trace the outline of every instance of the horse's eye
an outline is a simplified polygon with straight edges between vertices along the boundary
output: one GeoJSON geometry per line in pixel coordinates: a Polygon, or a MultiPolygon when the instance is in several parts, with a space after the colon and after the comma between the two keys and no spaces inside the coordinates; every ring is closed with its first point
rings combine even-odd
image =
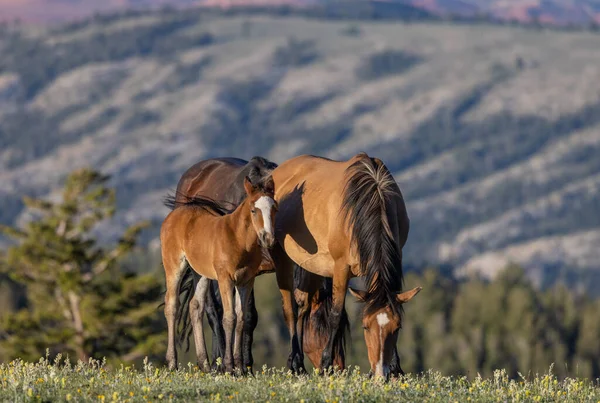
{"type": "Polygon", "coordinates": [[[251,211],[252,214],[255,214],[256,212],[255,208],[254,210],[253,208],[251,211]]]}
{"type": "Polygon", "coordinates": [[[369,328],[368,326],[363,325],[363,329],[366,330],[370,329],[369,328]]]}

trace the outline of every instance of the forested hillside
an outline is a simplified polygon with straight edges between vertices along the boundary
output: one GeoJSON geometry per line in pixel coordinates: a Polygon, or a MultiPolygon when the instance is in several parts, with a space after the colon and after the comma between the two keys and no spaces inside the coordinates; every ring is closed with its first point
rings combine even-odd
{"type": "Polygon", "coordinates": [[[537,286],[561,280],[594,290],[600,282],[599,216],[600,168],[600,37],[592,32],[563,32],[481,25],[455,25],[440,23],[391,23],[334,21],[254,15],[220,16],[200,11],[165,11],[107,17],[47,29],[4,26],[0,34],[0,223],[15,223],[27,220],[20,200],[23,195],[52,197],[68,172],[89,165],[110,175],[117,190],[118,211],[112,222],[97,229],[102,238],[115,238],[127,225],[149,218],[155,225],[144,237],[151,242],[167,211],[161,204],[163,196],[175,187],[180,174],[197,160],[217,156],[264,156],[279,162],[304,152],[336,158],[347,158],[362,150],[382,158],[395,175],[406,198],[412,229],[404,252],[409,266],[420,266],[426,262],[452,265],[460,273],[480,272],[491,277],[511,260],[523,265],[537,286]]]}

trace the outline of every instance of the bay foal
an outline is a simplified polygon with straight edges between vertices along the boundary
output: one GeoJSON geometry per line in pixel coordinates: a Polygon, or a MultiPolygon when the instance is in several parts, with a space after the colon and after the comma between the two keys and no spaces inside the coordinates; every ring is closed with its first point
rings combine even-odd
{"type": "MultiPolygon", "coordinates": [[[[179,288],[183,274],[189,266],[204,278],[197,283],[194,296],[199,308],[203,310],[208,284],[207,279],[217,279],[223,306],[223,326],[225,334],[225,351],[223,363],[226,372],[232,372],[234,367],[244,371],[242,360],[241,344],[244,315],[247,311],[249,297],[263,258],[263,248],[271,248],[275,244],[274,227],[277,204],[274,200],[274,182],[269,176],[264,182],[254,184],[246,177],[243,184],[248,197],[230,214],[213,200],[199,197],[190,198],[176,207],[163,222],[160,235],[162,258],[166,276],[165,314],[168,327],[168,345],[166,357],[169,368],[173,369],[177,367],[176,336],[176,323],[179,300],[179,288]],[[236,327],[236,316],[239,320],[236,327]]],[[[208,362],[202,327],[202,310],[191,317],[198,357],[203,365],[208,362]]]]}
{"type": "MultiPolygon", "coordinates": [[[[278,165],[260,156],[254,156],[249,161],[230,157],[209,159],[200,161],[186,170],[178,182],[175,195],[167,198],[165,203],[171,210],[181,203],[185,203],[189,198],[200,197],[210,198],[232,210],[246,199],[246,192],[244,188],[244,181],[247,176],[254,183],[259,183],[269,176],[278,165]]],[[[217,282],[213,280],[208,280],[208,290],[205,303],[201,308],[206,311],[209,324],[213,332],[212,343],[212,360],[215,367],[218,357],[223,357],[225,348],[224,333],[222,326],[222,305],[217,282]]],[[[198,281],[204,281],[195,272],[189,271],[189,279],[182,280],[180,293],[184,298],[178,314],[182,328],[181,341],[189,340],[192,331],[188,313],[197,303],[190,301],[198,281]]],[[[254,290],[249,298],[248,312],[244,317],[244,325],[242,345],[242,352],[244,367],[252,373],[253,361],[252,348],[253,334],[258,322],[258,315],[255,305],[254,290]]],[[[202,362],[197,363],[202,367],[202,362]]]]}

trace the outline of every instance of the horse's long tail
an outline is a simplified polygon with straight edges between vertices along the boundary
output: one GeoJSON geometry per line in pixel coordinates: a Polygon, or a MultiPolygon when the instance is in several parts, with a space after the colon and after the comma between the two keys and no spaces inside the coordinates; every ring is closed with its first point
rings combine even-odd
{"type": "Polygon", "coordinates": [[[186,342],[186,351],[188,351],[190,347],[190,340],[193,330],[189,307],[191,301],[194,296],[196,287],[200,277],[188,264],[181,277],[178,297],[180,300],[176,314],[177,322],[176,329],[179,339],[179,346],[186,342]]]}
{"type": "MultiPolygon", "coordinates": [[[[178,298],[180,299],[180,303],[176,312],[176,333],[178,336],[178,344],[181,346],[187,339],[187,344],[186,351],[188,351],[190,346],[189,340],[193,330],[189,313],[189,305],[194,295],[197,283],[200,278],[188,264],[183,273],[179,281],[179,291],[178,298]]],[[[163,300],[158,306],[158,308],[164,307],[165,303],[163,300]]]]}
{"type": "Polygon", "coordinates": [[[225,215],[232,212],[235,208],[231,203],[221,201],[217,201],[207,197],[199,196],[188,196],[182,193],[173,194],[169,194],[164,198],[163,203],[165,206],[172,210],[184,206],[193,206],[198,207],[218,215],[225,215]],[[224,207],[227,203],[228,207],[224,207]]]}
{"type": "Polygon", "coordinates": [[[367,301],[367,310],[371,312],[387,305],[394,309],[398,304],[394,303],[395,293],[401,290],[402,280],[401,252],[394,238],[388,219],[386,204],[395,187],[395,182],[391,174],[384,164],[362,153],[359,160],[346,169],[347,180],[342,207],[342,211],[352,237],[352,243],[359,257],[360,272],[365,278],[368,292],[367,301]]]}

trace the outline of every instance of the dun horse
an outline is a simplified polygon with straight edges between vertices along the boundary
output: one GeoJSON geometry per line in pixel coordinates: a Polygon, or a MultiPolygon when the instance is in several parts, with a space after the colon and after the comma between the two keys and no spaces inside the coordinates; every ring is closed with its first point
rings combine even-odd
{"type": "MultiPolygon", "coordinates": [[[[330,317],[330,334],[321,359],[321,367],[327,368],[333,365],[333,345],[341,330],[340,325],[349,279],[356,276],[365,276],[367,290],[363,294],[356,292],[365,302],[363,321],[371,369],[377,376],[388,377],[401,322],[402,304],[408,302],[420,289],[402,292],[402,249],[408,236],[409,221],[401,191],[383,162],[362,153],[343,163],[313,156],[300,156],[287,161],[272,172],[279,209],[276,227],[276,237],[284,252],[274,250],[277,278],[281,293],[285,320],[291,336],[292,350],[288,363],[292,370],[299,371],[304,370],[301,347],[303,343],[302,325],[296,335],[292,300],[294,263],[315,274],[332,278],[333,297],[330,317]]],[[[298,324],[302,323],[308,307],[300,306],[298,324]]]]}
{"type": "Polygon", "coordinates": [[[274,200],[274,185],[271,177],[259,184],[252,184],[249,178],[245,178],[244,185],[247,198],[230,214],[213,200],[202,198],[193,198],[176,207],[163,222],[160,235],[163,264],[166,275],[167,290],[165,298],[165,314],[168,326],[168,345],[166,358],[170,369],[177,367],[176,338],[176,319],[179,301],[179,285],[188,265],[204,278],[198,282],[190,308],[190,316],[199,360],[204,369],[208,369],[208,358],[204,341],[202,321],[205,299],[208,288],[208,279],[217,279],[223,305],[223,326],[225,334],[225,350],[223,363],[225,371],[232,372],[235,367],[243,371],[241,344],[244,314],[248,312],[248,300],[263,258],[263,248],[271,248],[275,241],[273,229],[277,204],[274,200]]]}

